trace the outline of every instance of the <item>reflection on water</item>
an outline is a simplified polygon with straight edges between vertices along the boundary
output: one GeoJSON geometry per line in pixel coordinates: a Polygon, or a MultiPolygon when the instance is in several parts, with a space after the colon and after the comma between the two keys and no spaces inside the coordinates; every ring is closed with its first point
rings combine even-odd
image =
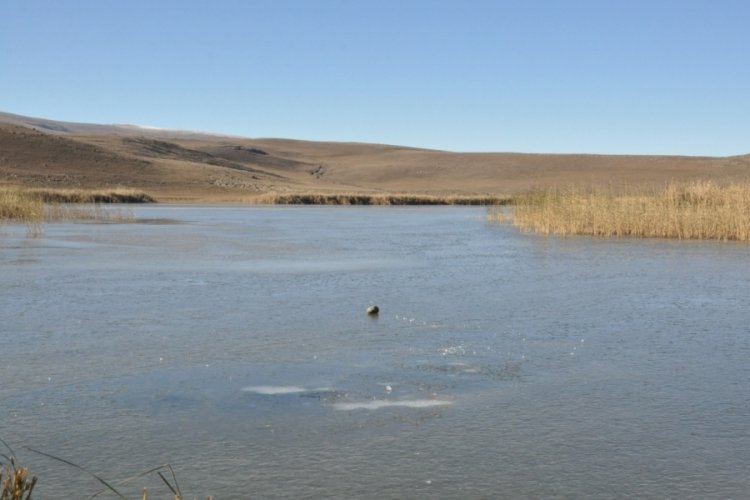
{"type": "MultiPolygon", "coordinates": [[[[483,209],[443,207],[198,207],[158,206],[135,208],[137,218],[149,224],[50,224],[41,238],[27,239],[24,228],[5,228],[0,236],[0,353],[0,434],[40,476],[39,498],[76,497],[99,490],[97,481],[63,465],[23,451],[22,444],[72,460],[113,481],[167,462],[175,465],[182,490],[191,497],[212,494],[218,498],[323,496],[328,497],[651,497],[740,498],[750,491],[750,405],[746,393],[750,378],[750,257],[747,245],[721,243],[536,237],[485,222],[483,209]],[[382,311],[375,321],[366,316],[365,307],[377,303],[382,311]]],[[[136,497],[142,486],[161,492],[160,481],[146,478],[126,492],[136,497]]]]}

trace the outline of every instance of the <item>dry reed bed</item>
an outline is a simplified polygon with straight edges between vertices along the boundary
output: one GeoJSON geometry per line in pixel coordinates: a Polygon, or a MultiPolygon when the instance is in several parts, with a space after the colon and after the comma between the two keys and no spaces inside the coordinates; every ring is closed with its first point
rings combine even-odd
{"type": "Polygon", "coordinates": [[[31,194],[40,197],[44,203],[151,203],[156,202],[154,198],[145,192],[129,189],[118,188],[110,190],[85,190],[63,189],[30,189],[26,191],[31,194]]]}
{"type": "Polygon", "coordinates": [[[46,220],[71,220],[78,219],[115,220],[128,219],[122,210],[103,209],[102,204],[117,203],[147,203],[156,201],[149,195],[138,191],[121,189],[105,191],[81,190],[59,190],[29,189],[13,187],[0,187],[0,220],[11,220],[24,223],[40,223],[46,220]],[[77,204],[92,204],[92,206],[77,206],[77,204]]]}
{"type": "Polygon", "coordinates": [[[254,199],[255,204],[291,204],[314,205],[501,205],[506,204],[510,201],[510,197],[505,197],[485,195],[468,196],[462,195],[447,195],[443,196],[435,195],[403,194],[357,194],[345,193],[331,194],[309,193],[267,193],[254,199]]]}
{"type": "Polygon", "coordinates": [[[633,189],[617,192],[611,189],[583,190],[578,188],[539,190],[514,197],[509,215],[497,210],[489,212],[489,218],[495,220],[508,220],[523,230],[544,234],[572,235],[660,237],[667,238],[750,241],[750,182],[745,182],[720,185],[711,181],[697,181],[689,183],[671,183],[661,190],[649,191],[633,189]]]}
{"type": "Polygon", "coordinates": [[[24,222],[35,221],[42,221],[44,214],[44,205],[40,198],[26,191],[13,188],[0,188],[0,220],[16,220],[24,222]]]}

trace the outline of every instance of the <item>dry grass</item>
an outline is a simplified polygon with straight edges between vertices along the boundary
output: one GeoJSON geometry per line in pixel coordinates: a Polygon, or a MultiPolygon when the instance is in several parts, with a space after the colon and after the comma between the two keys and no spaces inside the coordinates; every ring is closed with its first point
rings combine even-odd
{"type": "Polygon", "coordinates": [[[254,202],[260,204],[293,204],[316,205],[503,205],[510,201],[510,197],[504,197],[485,195],[443,195],[397,194],[357,194],[343,193],[331,194],[309,193],[268,193],[255,198],[254,202]]]}
{"type": "Polygon", "coordinates": [[[15,220],[23,222],[39,222],[43,220],[44,212],[43,202],[39,197],[26,190],[14,188],[0,188],[0,220],[15,220]]]}
{"type": "Polygon", "coordinates": [[[31,494],[37,481],[36,476],[29,478],[28,468],[16,466],[16,457],[14,451],[4,440],[0,438],[0,443],[8,453],[0,452],[0,460],[6,460],[5,463],[0,461],[0,500],[31,500],[31,494]]]}
{"type": "Polygon", "coordinates": [[[39,236],[42,232],[42,223],[52,221],[62,221],[83,220],[103,222],[132,222],[135,218],[131,211],[118,207],[106,207],[104,203],[121,203],[128,199],[135,200],[153,199],[142,193],[123,190],[103,192],[99,191],[42,190],[13,187],[0,187],[0,222],[9,221],[27,225],[29,236],[39,236]]]}
{"type": "Polygon", "coordinates": [[[15,459],[11,458],[4,467],[0,463],[0,500],[30,500],[32,492],[37,480],[36,476],[29,478],[29,474],[26,468],[16,466],[15,459]]]}
{"type": "Polygon", "coordinates": [[[145,192],[130,189],[118,188],[120,189],[104,190],[64,189],[32,189],[26,190],[31,194],[37,196],[45,203],[52,204],[59,203],[152,203],[156,200],[145,192]]]}
{"type": "Polygon", "coordinates": [[[720,185],[712,181],[697,181],[689,183],[670,183],[664,189],[648,191],[632,189],[616,192],[612,189],[596,189],[588,191],[576,188],[536,191],[515,197],[509,215],[505,215],[499,210],[490,211],[489,218],[495,220],[509,219],[516,227],[541,234],[656,237],[669,238],[750,241],[750,182],[738,182],[725,185],[720,185]]]}

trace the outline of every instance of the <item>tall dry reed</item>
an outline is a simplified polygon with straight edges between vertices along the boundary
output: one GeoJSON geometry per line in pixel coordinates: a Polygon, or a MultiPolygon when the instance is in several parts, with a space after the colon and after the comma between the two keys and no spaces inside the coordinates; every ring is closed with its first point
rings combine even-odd
{"type": "Polygon", "coordinates": [[[39,236],[42,232],[42,223],[50,221],[62,221],[83,220],[105,222],[131,222],[135,220],[132,211],[119,207],[108,207],[107,203],[136,203],[154,201],[148,194],[130,190],[97,191],[77,190],[52,190],[30,189],[8,186],[0,186],[0,222],[9,221],[27,225],[29,236],[39,236]]]}
{"type": "Polygon", "coordinates": [[[6,465],[0,464],[0,500],[30,500],[32,492],[37,481],[37,477],[29,477],[29,473],[27,468],[16,466],[15,459],[11,458],[6,465]]]}
{"type": "Polygon", "coordinates": [[[124,188],[91,190],[87,189],[44,189],[36,188],[27,190],[31,193],[39,196],[44,203],[151,203],[155,202],[155,199],[147,193],[133,189],[124,188]]]}
{"type": "Polygon", "coordinates": [[[0,187],[0,220],[15,220],[23,222],[41,222],[44,215],[44,204],[40,197],[28,191],[15,188],[0,187]]]}
{"type": "Polygon", "coordinates": [[[542,190],[520,195],[514,198],[509,214],[496,210],[489,212],[490,219],[497,220],[509,219],[514,225],[524,230],[542,234],[657,237],[670,238],[750,241],[750,182],[720,185],[712,181],[696,181],[689,183],[671,183],[661,190],[646,191],[642,190],[617,191],[610,189],[584,190],[575,188],[542,190]]]}
{"type": "Polygon", "coordinates": [[[31,500],[31,494],[37,481],[35,476],[29,478],[29,473],[27,468],[18,466],[15,453],[8,443],[7,443],[0,437],[0,443],[8,453],[0,452],[0,500],[31,500]]]}

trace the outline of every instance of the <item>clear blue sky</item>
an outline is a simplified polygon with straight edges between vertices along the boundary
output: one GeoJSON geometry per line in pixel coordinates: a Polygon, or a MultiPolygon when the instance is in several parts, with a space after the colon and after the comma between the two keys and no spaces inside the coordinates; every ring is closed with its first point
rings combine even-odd
{"type": "Polygon", "coordinates": [[[248,136],[390,143],[462,151],[494,151],[689,154],[724,155],[750,153],[750,0],[523,0],[509,1],[371,0],[0,0],[0,111],[71,121],[142,124],[163,127],[224,132],[248,136]]]}

